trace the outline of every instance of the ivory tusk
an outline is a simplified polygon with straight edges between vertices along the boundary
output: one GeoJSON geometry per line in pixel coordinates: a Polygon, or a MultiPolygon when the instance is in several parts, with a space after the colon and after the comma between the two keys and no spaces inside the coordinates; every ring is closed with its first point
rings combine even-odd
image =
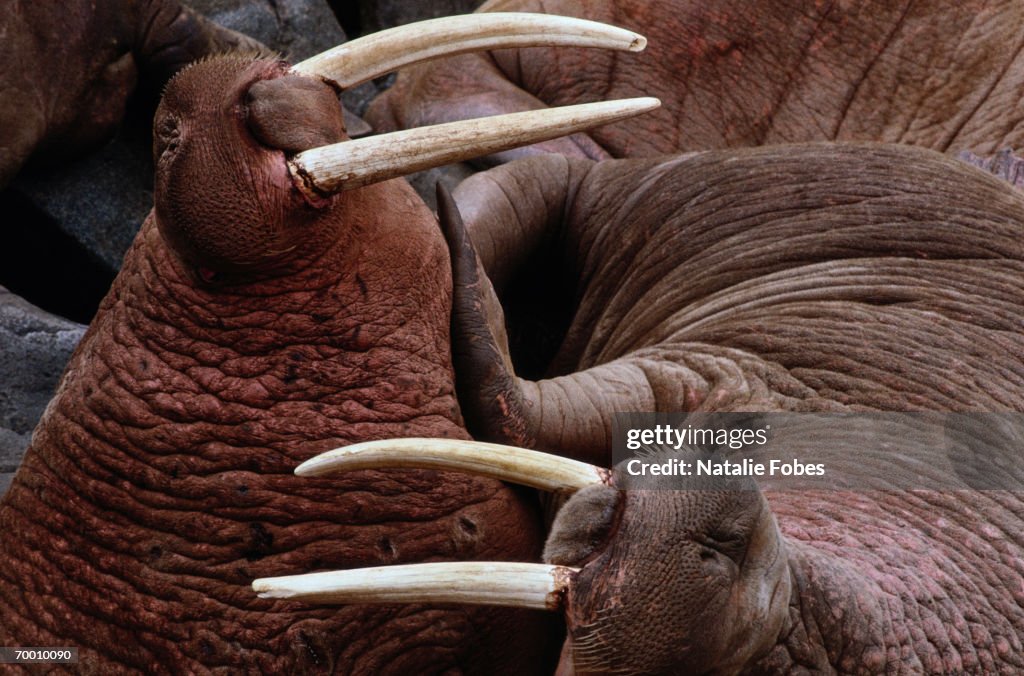
{"type": "Polygon", "coordinates": [[[661,106],[657,98],[645,97],[584,104],[480,118],[411,129],[314,148],[297,154],[289,164],[294,179],[309,192],[323,195],[354,188],[446,164],[465,160],[570,134],[647,112],[661,106]]]}
{"type": "Polygon", "coordinates": [[[507,562],[442,562],[391,566],[313,573],[302,575],[256,579],[251,587],[262,598],[289,599],[332,604],[377,603],[451,603],[504,606],[548,610],[560,610],[564,593],[577,569],[554,565],[507,562]]]}
{"type": "Polygon", "coordinates": [[[473,51],[518,47],[543,46],[569,46],[641,51],[646,45],[646,39],[638,33],[596,22],[568,17],[525,13],[483,13],[433,19],[385,30],[338,46],[301,62],[293,67],[293,72],[329,78],[343,88],[349,88],[405,66],[435,58],[473,51]]]}
{"type": "Polygon", "coordinates": [[[294,472],[301,476],[317,476],[335,472],[371,469],[402,468],[434,469],[470,473],[550,491],[575,491],[594,484],[608,483],[610,472],[592,465],[555,455],[516,447],[473,441],[418,438],[408,438],[363,442],[326,452],[301,464],[294,472]]]}

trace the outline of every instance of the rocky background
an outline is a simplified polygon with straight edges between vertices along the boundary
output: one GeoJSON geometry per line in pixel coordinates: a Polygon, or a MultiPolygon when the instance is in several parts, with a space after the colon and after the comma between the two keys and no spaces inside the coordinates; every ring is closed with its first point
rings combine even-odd
{"type": "MultiPolygon", "coordinates": [[[[142,95],[129,106],[129,115],[115,138],[95,154],[64,166],[22,174],[0,196],[0,214],[4,214],[0,248],[0,495],[6,490],[37,421],[53,393],[66,362],[120,266],[121,259],[153,202],[150,125],[156,101],[142,95]]],[[[219,23],[259,39],[295,62],[352,38],[397,25],[428,18],[474,11],[481,0],[193,0],[186,2],[219,23]]],[[[386,79],[347,91],[342,98],[347,110],[361,115],[369,101],[390,82],[386,79]]],[[[431,196],[435,180],[457,181],[468,170],[458,167],[411,178],[423,194],[431,196]]]]}

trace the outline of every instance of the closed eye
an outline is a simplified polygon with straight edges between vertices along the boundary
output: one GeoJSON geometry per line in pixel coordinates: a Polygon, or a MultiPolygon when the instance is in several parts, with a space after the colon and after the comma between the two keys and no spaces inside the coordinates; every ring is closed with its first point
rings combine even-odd
{"type": "Polygon", "coordinates": [[[709,559],[716,553],[726,556],[738,566],[742,566],[746,556],[748,548],[746,539],[738,534],[719,532],[713,532],[706,535],[697,542],[702,547],[700,555],[702,559],[709,559]]]}
{"type": "Polygon", "coordinates": [[[154,133],[158,158],[163,159],[168,153],[173,154],[177,149],[180,143],[180,132],[177,119],[174,116],[166,115],[155,126],[154,133]]]}

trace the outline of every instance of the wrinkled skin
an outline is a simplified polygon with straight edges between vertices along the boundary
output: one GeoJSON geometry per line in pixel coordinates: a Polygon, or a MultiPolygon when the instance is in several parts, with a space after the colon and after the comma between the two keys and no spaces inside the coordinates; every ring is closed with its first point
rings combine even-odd
{"type": "MultiPolygon", "coordinates": [[[[455,193],[483,265],[498,291],[516,304],[515,283],[527,274],[546,290],[528,309],[532,315],[571,317],[564,326],[546,326],[557,335],[541,381],[491,376],[490,381],[525,421],[523,438],[511,440],[542,448],[554,447],[607,466],[611,414],[616,411],[767,410],[1020,410],[1024,352],[1019,341],[1021,196],[1004,181],[932,152],[894,146],[806,146],[699,153],[674,158],[596,163],[546,155],[490,170],[466,180],[455,193]],[[528,261],[547,260],[547,276],[538,280],[528,261]]],[[[487,366],[486,350],[464,356],[469,369],[487,366]]]]}
{"type": "MultiPolygon", "coordinates": [[[[569,306],[572,319],[542,381],[527,381],[503,371],[500,343],[480,339],[500,323],[473,323],[474,307],[488,307],[486,284],[466,284],[456,257],[456,330],[475,334],[474,347],[457,354],[459,374],[480,382],[470,427],[474,434],[562,452],[608,466],[612,415],[615,411],[1021,411],[1024,407],[1024,217],[1024,196],[999,179],[933,152],[889,146],[782,146],[670,158],[595,163],[550,155],[515,162],[470,178],[455,193],[483,263],[502,292],[532,260],[553,261],[539,303],[569,306]]],[[[555,522],[544,557],[550,562],[582,567],[567,596],[568,641],[559,673],[791,673],[804,669],[850,673],[1015,673],[1024,667],[1024,607],[1019,588],[1024,557],[1024,504],[1020,492],[934,491],[755,491],[734,492],[585,489],[568,501],[555,522]]],[[[892,479],[891,487],[914,484],[920,466],[905,466],[899,457],[866,454],[857,440],[829,440],[835,452],[862,462],[865,475],[892,479]]],[[[1012,487],[1024,480],[1018,440],[1003,465],[1012,487]]]]}
{"type": "MultiPolygon", "coordinates": [[[[619,491],[604,487],[603,500],[616,519],[606,527],[610,534],[584,559],[546,557],[551,562],[582,566],[568,592],[566,615],[570,636],[559,673],[681,673],[787,674],[809,669],[813,673],[978,673],[1018,673],[1024,666],[1024,610],[1019,596],[1020,556],[1023,551],[1020,492],[927,491],[811,492],[793,491],[619,491]]],[[[564,521],[582,516],[572,511],[582,492],[566,505],[564,521]]],[[[563,523],[556,522],[551,542],[561,544],[563,523]]],[[[901,469],[898,463],[885,462],[878,470],[901,469]]],[[[1018,460],[1013,478],[1024,477],[1018,460]]]]}
{"type": "Polygon", "coordinates": [[[4,0],[0,4],[0,162],[0,188],[6,185],[26,162],[53,162],[88,149],[109,137],[122,118],[127,100],[141,78],[155,91],[185,64],[202,57],[240,49],[250,53],[267,52],[258,42],[210,22],[175,0],[72,1],[68,2],[4,0]]]}
{"type": "Polygon", "coordinates": [[[640,54],[558,48],[540,48],[461,56],[404,70],[393,87],[376,100],[366,119],[379,129],[407,128],[454,119],[620,97],[658,96],[664,106],[654,113],[598,129],[591,134],[498,155],[498,161],[546,150],[580,158],[634,157],[681,151],[821,140],[872,141],[912,144],[942,151],[967,149],[986,154],[1024,142],[1024,112],[1019,105],[1024,59],[1021,55],[1024,13],[1020,4],[977,0],[961,3],[930,1],[846,3],[804,1],[787,3],[683,0],[491,0],[479,11],[527,11],[576,16],[623,26],[647,36],[648,48],[640,54]]]}
{"type": "MultiPolygon", "coordinates": [[[[463,436],[448,353],[448,258],[427,211],[401,183],[387,183],[310,205],[290,186],[280,151],[338,138],[322,89],[252,82],[285,79],[280,65],[221,62],[198,65],[172,84],[157,123],[158,202],[102,312],[83,342],[0,511],[2,644],[75,644],[99,671],[212,666],[272,671],[536,673],[540,619],[517,613],[446,608],[314,608],[253,598],[250,578],[301,571],[442,558],[536,558],[539,533],[527,499],[495,482],[429,472],[363,473],[335,480],[295,480],[290,469],[318,451],[351,441],[394,436],[463,436]],[[315,110],[298,136],[279,128],[282,109],[315,110]]],[[[495,405],[502,415],[473,421],[485,436],[520,435],[524,443],[590,458],[607,440],[607,412],[626,409],[1020,408],[1021,199],[997,180],[927,153],[883,149],[782,149],[597,166],[551,157],[474,180],[459,195],[486,264],[504,290],[534,243],[558,259],[570,282],[550,281],[550,298],[568,299],[573,319],[549,372],[562,380],[528,383],[495,369],[495,349],[455,340],[461,383],[476,383],[475,415],[495,405]]],[[[690,495],[690,505],[659,494],[604,492],[570,500],[548,543],[548,559],[585,566],[568,594],[569,645],[562,670],[781,671],[809,667],[847,672],[878,670],[881,650],[906,660],[907,670],[1013,670],[1020,651],[1021,612],[1012,601],[1020,541],[1019,505],[1011,495],[980,504],[969,495],[856,502],[835,496],[690,495]],[[878,542],[894,512],[904,515],[890,541],[878,542]],[[669,646],[644,644],[637,633],[650,628],[669,646]]]]}
{"type": "Polygon", "coordinates": [[[189,67],[171,81],[155,120],[156,199],[154,211],[145,222],[94,322],[80,344],[0,509],[0,646],[69,645],[80,646],[82,663],[91,673],[242,671],[269,673],[522,673],[536,670],[547,625],[529,612],[449,607],[319,607],[257,598],[249,586],[253,578],[310,570],[456,558],[535,560],[540,552],[540,523],[531,496],[490,480],[427,471],[367,472],[328,481],[293,477],[294,466],[314,454],[352,441],[401,436],[466,437],[456,400],[449,349],[450,275],[447,252],[434,217],[402,181],[385,182],[311,204],[292,185],[281,148],[345,140],[336,93],[321,82],[286,75],[287,64],[218,58],[189,67]]]}

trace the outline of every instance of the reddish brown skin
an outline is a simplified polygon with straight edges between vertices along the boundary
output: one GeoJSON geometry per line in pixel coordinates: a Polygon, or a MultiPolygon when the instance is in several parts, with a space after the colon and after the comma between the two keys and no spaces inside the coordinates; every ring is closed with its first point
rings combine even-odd
{"type": "Polygon", "coordinates": [[[0,189],[28,162],[53,163],[88,149],[109,137],[123,117],[126,101],[142,79],[156,93],[168,78],[192,60],[237,49],[253,54],[270,52],[254,40],[214,24],[174,0],[131,0],[101,1],[72,0],[68,2],[3,0],[0,4],[0,92],[0,189]]]}
{"type": "Polygon", "coordinates": [[[1019,105],[1019,89],[1024,79],[1024,11],[1018,4],[986,0],[951,3],[940,0],[850,3],[809,1],[751,3],[733,0],[491,0],[479,11],[526,11],[582,17],[632,29],[649,38],[646,51],[636,54],[587,49],[539,48],[460,56],[402,71],[394,87],[376,99],[366,119],[380,129],[403,128],[482,115],[623,97],[658,96],[664,105],[658,111],[592,131],[589,135],[497,155],[499,161],[547,150],[581,158],[632,157],[691,150],[824,140],[897,142],[946,151],[969,149],[984,154],[1024,144],[1024,112],[1019,105]]]}
{"type": "MultiPolygon", "coordinates": [[[[537,668],[547,625],[529,612],[451,607],[318,606],[257,598],[249,586],[254,578],[334,569],[442,559],[536,559],[542,534],[532,497],[490,480],[426,471],[363,472],[330,479],[295,478],[294,466],[320,452],[355,441],[406,436],[466,438],[454,392],[448,329],[451,287],[447,252],[434,218],[402,180],[373,185],[310,205],[289,181],[284,153],[257,140],[276,137],[268,111],[289,98],[272,82],[286,74],[287,64],[216,58],[189,68],[172,81],[156,118],[156,208],[145,223],[100,311],[79,346],[0,510],[0,646],[78,645],[87,673],[205,672],[320,673],[525,673],[537,668]]],[[[305,138],[344,140],[337,101],[325,84],[294,87],[299,106],[318,110],[305,138]]]]}
{"type": "MultiPolygon", "coordinates": [[[[1001,179],[936,152],[901,146],[808,144],[698,153],[679,157],[592,162],[549,155],[509,163],[466,180],[454,194],[481,259],[500,291],[546,260],[543,303],[563,296],[572,299],[572,318],[544,379],[532,382],[501,371],[500,348],[486,344],[493,322],[468,325],[481,348],[458,370],[480,383],[475,436],[520,435],[519,442],[609,466],[613,415],[617,411],[1005,411],[1024,412],[1024,194],[1001,179]]],[[[547,543],[546,560],[583,568],[569,588],[565,614],[570,638],[559,673],[914,673],[1018,674],[1024,667],[1024,494],[1024,461],[1019,442],[983,449],[1005,477],[1005,490],[889,490],[910,485],[926,488],[921,466],[856,439],[806,439],[808,458],[827,449],[881,483],[875,491],[800,491],[769,480],[759,481],[764,495],[608,489],[582,491],[562,509],[547,543]],[[772,598],[769,611],[750,599],[772,598]]],[[[468,315],[480,287],[468,280],[455,301],[468,315]]]]}

